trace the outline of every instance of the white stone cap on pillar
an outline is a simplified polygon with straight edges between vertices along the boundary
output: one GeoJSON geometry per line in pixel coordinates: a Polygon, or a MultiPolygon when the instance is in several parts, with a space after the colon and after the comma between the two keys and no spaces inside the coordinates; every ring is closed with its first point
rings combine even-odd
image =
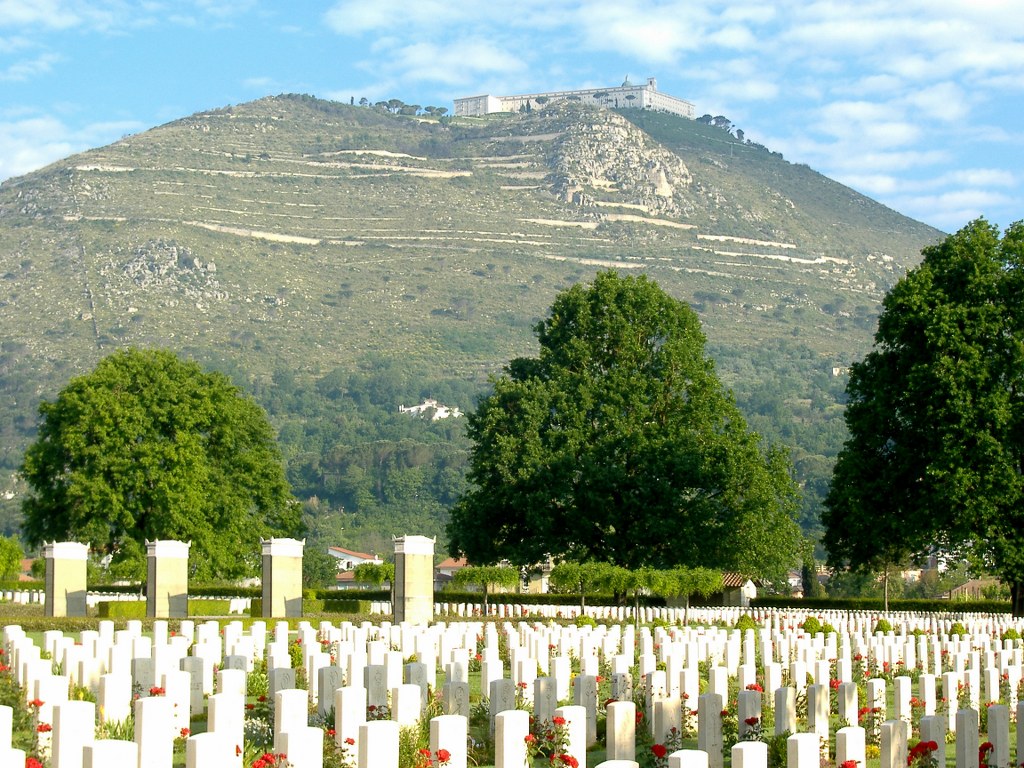
{"type": "Polygon", "coordinates": [[[271,539],[261,539],[262,555],[269,555],[275,557],[292,557],[301,558],[303,554],[303,548],[305,543],[305,539],[300,541],[292,538],[273,538],[271,539]]]}
{"type": "Polygon", "coordinates": [[[427,555],[433,556],[435,543],[435,539],[425,536],[411,535],[413,536],[393,537],[394,547],[394,554],[400,554],[427,555]]]}
{"type": "Polygon", "coordinates": [[[56,542],[44,543],[43,550],[43,557],[49,559],[86,560],[88,555],[89,545],[77,542],[56,542]]]}
{"type": "Polygon", "coordinates": [[[146,540],[147,557],[172,558],[187,559],[189,555],[189,550],[192,542],[183,542],[175,540],[156,540],[152,541],[146,540]]]}

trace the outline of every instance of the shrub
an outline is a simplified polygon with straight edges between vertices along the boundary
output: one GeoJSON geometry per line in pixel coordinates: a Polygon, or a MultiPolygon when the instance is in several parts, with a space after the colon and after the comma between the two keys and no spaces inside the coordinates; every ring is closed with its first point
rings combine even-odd
{"type": "Polygon", "coordinates": [[[874,633],[879,633],[877,632],[886,633],[892,631],[892,625],[887,619],[882,618],[877,621],[873,630],[874,633]]]}
{"type": "Polygon", "coordinates": [[[1016,629],[1011,627],[1001,634],[1001,639],[1002,641],[1010,640],[1015,641],[1021,639],[1021,635],[1016,629]]]}
{"type": "Polygon", "coordinates": [[[756,630],[758,626],[754,619],[748,614],[742,614],[737,620],[734,628],[741,631],[752,630],[756,630]]]}
{"type": "Polygon", "coordinates": [[[801,625],[803,629],[807,634],[814,635],[822,631],[822,625],[819,619],[814,616],[808,616],[801,625]]]}
{"type": "Polygon", "coordinates": [[[957,621],[958,622],[954,622],[950,628],[949,633],[951,636],[954,635],[963,636],[968,634],[966,628],[961,622],[957,621]]]}
{"type": "Polygon", "coordinates": [[[584,615],[580,615],[575,618],[574,622],[577,627],[581,627],[585,626],[596,627],[597,623],[595,619],[592,617],[584,615]]]}

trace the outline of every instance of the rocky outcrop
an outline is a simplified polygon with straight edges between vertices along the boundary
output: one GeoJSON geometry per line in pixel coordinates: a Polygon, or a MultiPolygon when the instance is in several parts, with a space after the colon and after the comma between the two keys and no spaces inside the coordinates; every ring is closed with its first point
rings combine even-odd
{"type": "Polygon", "coordinates": [[[643,132],[624,118],[613,112],[580,111],[552,144],[552,155],[550,159],[552,190],[559,198],[578,205],[588,205],[595,199],[615,198],[617,202],[645,206],[650,213],[682,217],[689,208],[686,201],[691,192],[693,179],[686,165],[679,157],[648,139],[643,132]]]}

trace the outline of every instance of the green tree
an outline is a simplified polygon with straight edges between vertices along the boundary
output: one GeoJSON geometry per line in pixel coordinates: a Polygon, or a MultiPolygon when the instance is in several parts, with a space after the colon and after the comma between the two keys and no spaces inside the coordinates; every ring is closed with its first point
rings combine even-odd
{"type": "Polygon", "coordinates": [[[979,219],[939,244],[923,249],[924,261],[895,285],[884,300],[872,353],[851,368],[846,416],[850,436],[838,458],[823,518],[830,564],[877,571],[903,562],[916,553],[966,554],[980,565],[991,567],[1011,588],[1014,615],[1024,615],[1024,508],[1022,504],[1024,452],[1024,224],[1014,224],[1000,238],[997,228],[979,219]]]}
{"type": "Polygon", "coordinates": [[[464,587],[468,585],[475,585],[481,587],[484,597],[484,610],[488,608],[488,593],[495,588],[501,588],[506,590],[514,588],[519,582],[519,570],[509,566],[494,565],[490,566],[466,566],[454,572],[452,583],[457,587],[464,587]]]}
{"type": "Polygon", "coordinates": [[[21,570],[21,562],[24,557],[24,552],[21,544],[16,537],[4,537],[0,536],[0,580],[16,580],[20,574],[21,570]]]}
{"type": "Polygon", "coordinates": [[[369,584],[379,588],[386,582],[390,583],[394,581],[395,567],[394,563],[361,563],[355,566],[353,573],[356,583],[369,584]]]}
{"type": "Polygon", "coordinates": [[[696,314],[685,304],[668,296],[651,280],[601,272],[590,287],[577,285],[557,296],[548,318],[537,325],[540,357],[514,359],[467,422],[473,444],[468,474],[472,487],[454,506],[448,528],[451,552],[485,564],[505,559],[522,566],[544,561],[548,555],[579,562],[594,560],[630,567],[711,567],[770,577],[785,571],[796,557],[800,536],[794,520],[796,493],[785,456],[778,450],[762,450],[758,436],[752,433],[704,353],[705,340],[696,314]]]}
{"type": "Polygon", "coordinates": [[[138,559],[144,540],[174,539],[192,542],[190,562],[194,577],[234,578],[255,572],[259,561],[259,539],[273,535],[295,535],[300,527],[298,506],[291,501],[274,435],[263,411],[222,374],[205,372],[194,362],[182,361],[169,351],[128,349],[103,359],[92,373],[73,379],[52,402],[41,402],[39,436],[27,450],[21,470],[31,490],[23,504],[24,534],[30,544],[71,539],[90,543],[94,551],[138,559]]]}
{"type": "Polygon", "coordinates": [[[566,561],[554,566],[549,575],[549,582],[557,590],[564,593],[578,593],[580,597],[581,612],[585,607],[587,594],[597,594],[600,590],[609,588],[611,570],[615,567],[607,563],[595,562],[581,563],[566,561]]]}

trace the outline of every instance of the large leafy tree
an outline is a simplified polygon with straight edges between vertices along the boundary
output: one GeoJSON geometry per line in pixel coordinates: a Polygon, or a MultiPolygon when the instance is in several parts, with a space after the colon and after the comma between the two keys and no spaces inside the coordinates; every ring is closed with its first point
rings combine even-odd
{"type": "Polygon", "coordinates": [[[221,374],[207,372],[167,351],[126,350],[103,359],[92,373],[72,380],[53,402],[41,403],[39,436],[26,452],[22,472],[32,491],[23,503],[24,533],[31,544],[70,539],[91,543],[93,550],[138,560],[144,539],[174,539],[192,541],[190,561],[193,574],[199,577],[236,577],[253,572],[259,560],[259,537],[296,534],[300,515],[291,498],[273,433],[264,412],[221,374]]]}
{"type": "Polygon", "coordinates": [[[776,577],[794,561],[800,536],[793,518],[796,494],[785,457],[777,450],[764,451],[715,374],[712,362],[704,354],[705,340],[696,314],[645,277],[625,278],[603,271],[589,287],[576,286],[558,295],[547,318],[537,325],[540,357],[514,359],[467,422],[473,446],[468,476],[473,485],[453,508],[448,529],[452,554],[464,554],[474,563],[492,563],[504,559],[521,566],[542,561],[549,555],[578,562],[601,561],[628,567],[705,566],[776,577]]]}
{"type": "Polygon", "coordinates": [[[923,249],[924,262],[899,281],[885,298],[872,353],[851,368],[846,416],[850,437],[839,455],[823,518],[830,563],[862,570],[876,570],[926,552],[973,556],[974,562],[991,567],[1011,585],[1015,615],[1024,614],[1024,508],[1021,504],[1024,480],[1024,225],[1017,223],[1000,236],[997,228],[979,219],[937,245],[923,249]]]}

